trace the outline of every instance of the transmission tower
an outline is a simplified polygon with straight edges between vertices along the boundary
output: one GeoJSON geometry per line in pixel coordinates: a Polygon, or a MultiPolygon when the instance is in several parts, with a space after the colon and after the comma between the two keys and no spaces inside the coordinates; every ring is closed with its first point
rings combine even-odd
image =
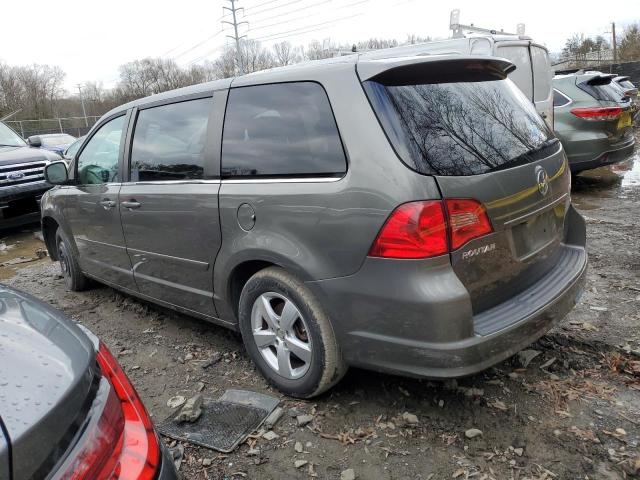
{"type": "Polygon", "coordinates": [[[244,24],[249,24],[246,21],[238,22],[237,11],[244,10],[241,6],[240,8],[236,7],[236,2],[239,0],[227,0],[231,6],[229,7],[223,7],[223,9],[231,12],[232,17],[232,21],[224,21],[221,23],[232,25],[234,30],[234,35],[228,35],[226,36],[235,40],[236,48],[236,61],[238,70],[241,75],[244,74],[244,68],[242,62],[242,57],[240,49],[240,42],[241,38],[247,37],[244,35],[240,36],[238,32],[238,26],[244,24]]]}

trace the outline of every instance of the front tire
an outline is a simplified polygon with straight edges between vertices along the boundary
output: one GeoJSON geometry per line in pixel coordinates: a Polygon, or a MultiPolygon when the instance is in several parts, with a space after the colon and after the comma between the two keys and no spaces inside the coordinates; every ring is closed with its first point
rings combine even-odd
{"type": "Polygon", "coordinates": [[[340,380],[347,370],[339,350],[331,324],[320,305],[303,283],[292,275],[277,267],[270,267],[253,275],[246,283],[241,293],[239,305],[239,324],[244,343],[251,358],[265,378],[283,393],[297,398],[310,398],[327,390],[340,380]]]}
{"type": "Polygon", "coordinates": [[[56,244],[58,259],[62,275],[68,290],[75,291],[80,291],[84,290],[88,287],[89,281],[87,277],[82,272],[68,240],[65,235],[61,232],[60,227],[56,232],[56,244]]]}

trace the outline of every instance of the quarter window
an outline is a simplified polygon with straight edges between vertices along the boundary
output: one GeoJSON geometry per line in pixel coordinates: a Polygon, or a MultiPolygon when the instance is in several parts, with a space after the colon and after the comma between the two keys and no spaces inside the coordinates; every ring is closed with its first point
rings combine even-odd
{"type": "Polygon", "coordinates": [[[133,140],[131,156],[131,181],[151,181],[184,180],[210,178],[209,172],[205,172],[205,149],[208,120],[212,105],[212,97],[165,105],[141,110],[138,115],[133,140]]]}
{"type": "Polygon", "coordinates": [[[555,108],[564,106],[570,103],[571,103],[571,99],[559,91],[554,89],[553,92],[553,104],[555,108]]]}
{"type": "Polygon", "coordinates": [[[91,138],[81,153],[77,164],[78,179],[79,183],[84,185],[91,184],[101,184],[119,181],[118,168],[118,162],[125,117],[124,115],[110,121],[99,128],[99,129],[91,138]]]}
{"type": "Polygon", "coordinates": [[[325,91],[319,84],[311,82],[299,82],[235,88],[230,91],[223,136],[222,157],[222,175],[226,177],[267,176],[330,176],[343,174],[346,170],[346,159],[333,114],[325,91]]]}

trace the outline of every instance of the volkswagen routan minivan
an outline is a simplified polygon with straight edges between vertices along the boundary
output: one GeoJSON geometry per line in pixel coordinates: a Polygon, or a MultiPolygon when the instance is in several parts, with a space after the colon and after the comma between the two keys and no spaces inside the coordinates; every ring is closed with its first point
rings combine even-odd
{"type": "Polygon", "coordinates": [[[267,379],[289,396],[310,397],[328,389],[352,366],[419,377],[458,377],[478,372],[510,356],[539,338],[571,310],[582,290],[586,272],[585,223],[570,202],[570,172],[563,149],[532,104],[507,77],[514,65],[493,57],[447,55],[375,59],[363,54],[292,66],[194,86],[138,100],[110,111],[94,126],[68,168],[61,161],[48,166],[46,176],[56,186],[42,199],[42,227],[51,258],[59,261],[69,290],[81,290],[93,279],[149,301],[240,331],[249,355],[267,379]]]}

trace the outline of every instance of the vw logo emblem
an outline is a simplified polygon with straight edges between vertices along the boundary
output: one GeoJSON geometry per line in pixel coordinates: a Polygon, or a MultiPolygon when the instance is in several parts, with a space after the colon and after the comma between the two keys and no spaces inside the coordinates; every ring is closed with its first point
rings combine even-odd
{"type": "Polygon", "coordinates": [[[21,172],[14,172],[8,174],[7,177],[10,180],[17,180],[22,179],[25,175],[21,172]]]}
{"type": "Polygon", "coordinates": [[[545,169],[540,166],[535,168],[536,181],[538,190],[540,194],[544,196],[548,193],[549,187],[549,178],[545,169]]]}

